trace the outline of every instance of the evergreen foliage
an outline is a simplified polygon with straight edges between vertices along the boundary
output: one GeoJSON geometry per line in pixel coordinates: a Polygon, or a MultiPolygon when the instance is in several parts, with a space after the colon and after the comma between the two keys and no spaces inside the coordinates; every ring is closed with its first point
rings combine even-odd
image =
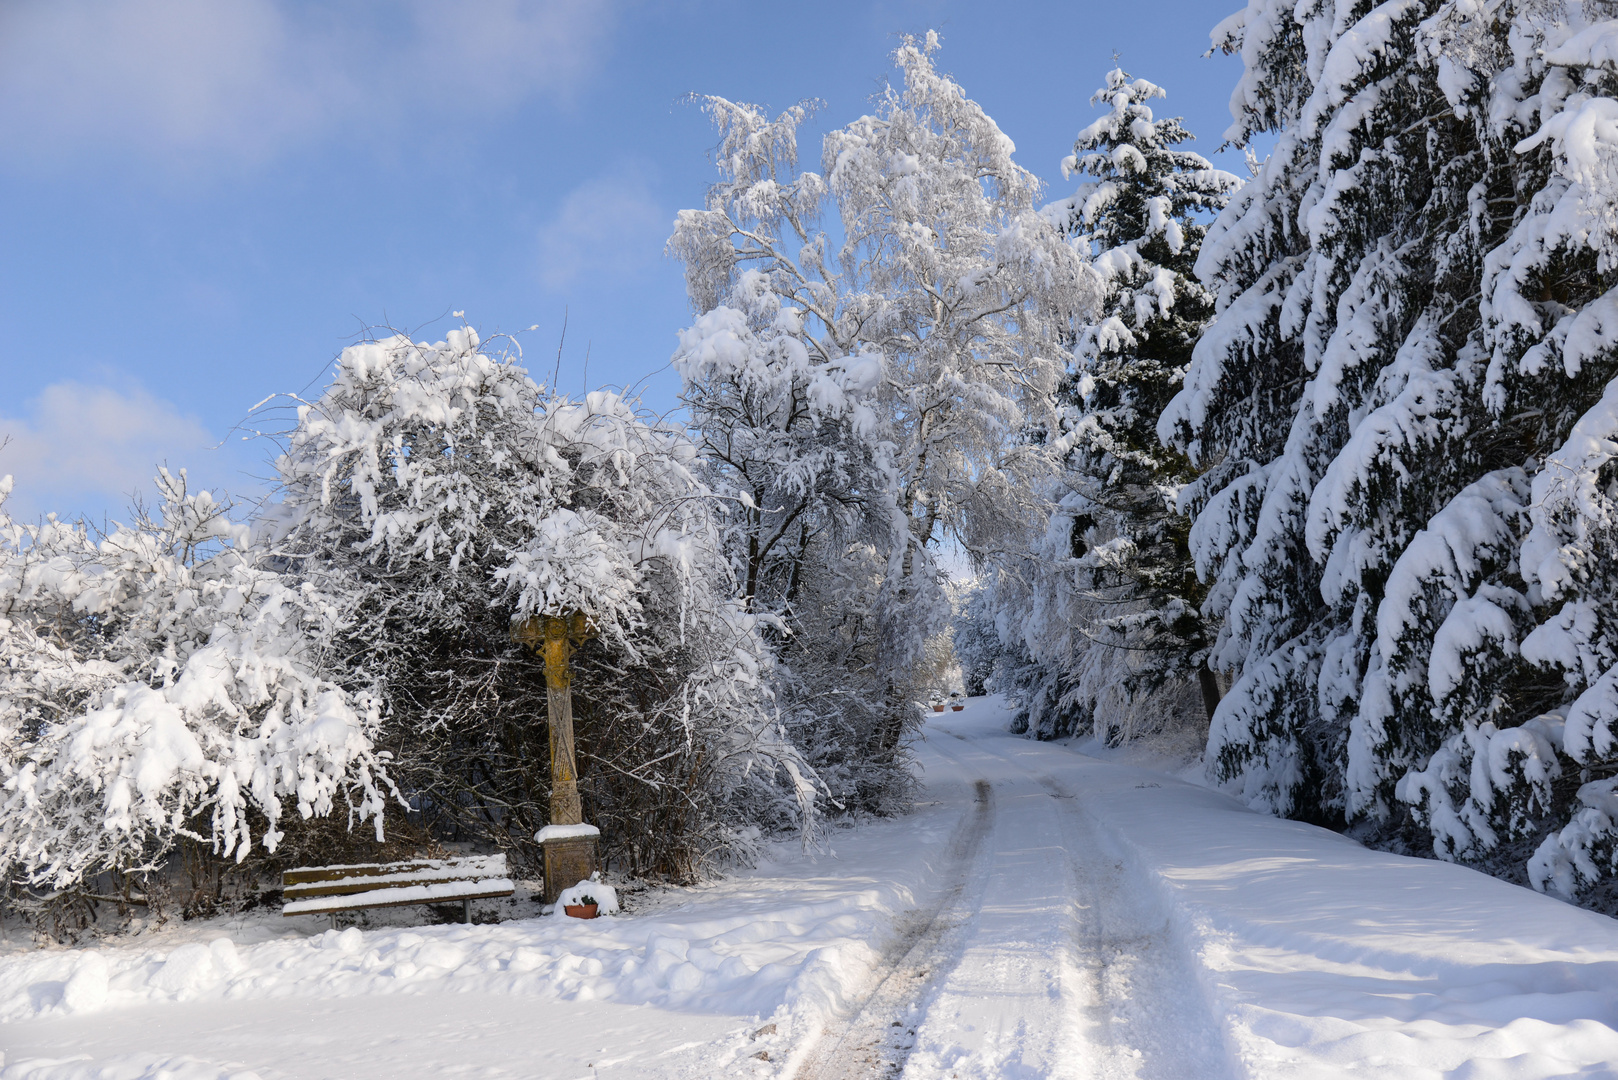
{"type": "Polygon", "coordinates": [[[1210,212],[1221,210],[1240,181],[1179,146],[1193,138],[1177,118],[1155,119],[1150,102],[1165,95],[1159,87],[1114,68],[1091,100],[1107,111],[1082,131],[1062,168],[1094,177],[1042,212],[1089,262],[1104,284],[1097,314],[1074,323],[1071,370],[1057,393],[1058,429],[1048,448],[1059,467],[1043,514],[1030,515],[1025,548],[1009,550],[993,564],[996,601],[1014,638],[1001,659],[1002,681],[1023,706],[1018,723],[1045,739],[1092,729],[1109,738],[1123,738],[1178,711],[1188,683],[1218,695],[1204,662],[1213,635],[1199,607],[1204,593],[1187,550],[1188,521],[1177,512],[1177,495],[1196,474],[1184,456],[1162,446],[1154,432],[1158,415],[1179,387],[1197,335],[1213,313],[1213,296],[1191,276],[1210,212]]]}
{"type": "Polygon", "coordinates": [[[1612,752],[1604,711],[1611,663],[1608,450],[1618,349],[1607,311],[1613,280],[1612,50],[1618,29],[1606,4],[1569,2],[1254,3],[1216,29],[1215,44],[1241,53],[1247,70],[1233,98],[1233,141],[1273,131],[1277,146],[1260,173],[1214,225],[1196,270],[1217,296],[1218,319],[1197,344],[1185,388],[1165,410],[1158,431],[1208,472],[1191,487],[1194,553],[1211,589],[1203,611],[1225,621],[1214,658],[1239,676],[1215,717],[1207,758],[1213,775],[1259,808],[1355,828],[1394,845],[1429,832],[1433,851],[1572,897],[1613,873],[1612,752]]]}

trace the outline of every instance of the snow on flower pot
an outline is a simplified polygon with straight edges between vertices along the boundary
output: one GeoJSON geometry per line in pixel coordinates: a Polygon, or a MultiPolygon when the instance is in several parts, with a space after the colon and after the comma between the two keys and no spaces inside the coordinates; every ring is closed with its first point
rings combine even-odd
{"type": "Polygon", "coordinates": [[[596,874],[569,888],[562,890],[556,899],[556,909],[570,917],[585,919],[592,919],[602,915],[615,915],[621,913],[615,888],[600,881],[596,874]]]}

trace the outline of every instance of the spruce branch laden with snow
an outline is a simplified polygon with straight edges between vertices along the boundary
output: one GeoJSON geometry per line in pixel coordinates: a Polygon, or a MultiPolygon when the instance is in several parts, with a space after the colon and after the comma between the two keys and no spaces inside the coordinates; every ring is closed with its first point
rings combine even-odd
{"type": "Polygon", "coordinates": [[[1234,141],[1275,131],[1275,152],[1212,228],[1196,270],[1217,296],[1218,319],[1197,345],[1185,388],[1164,412],[1159,432],[1209,471],[1192,488],[1194,550],[1210,591],[1204,611],[1225,621],[1214,659],[1238,676],[1216,718],[1208,752],[1213,775],[1256,806],[1330,822],[1353,822],[1369,838],[1395,842],[1409,825],[1429,834],[1435,853],[1607,907],[1617,834],[1610,791],[1618,764],[1609,730],[1614,586],[1610,531],[1611,383],[1618,369],[1609,303],[1614,277],[1615,13],[1602,3],[1387,2],[1361,11],[1256,0],[1215,30],[1215,45],[1242,53],[1246,72],[1232,100],[1234,141]]]}

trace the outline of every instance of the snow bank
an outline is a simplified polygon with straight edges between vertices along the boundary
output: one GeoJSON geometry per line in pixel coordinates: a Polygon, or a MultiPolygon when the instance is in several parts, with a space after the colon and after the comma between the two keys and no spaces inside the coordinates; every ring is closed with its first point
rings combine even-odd
{"type": "Polygon", "coordinates": [[[188,1055],[179,1055],[155,1060],[145,1055],[133,1054],[88,1065],[81,1056],[50,1059],[34,1058],[0,1070],[0,1080],[260,1080],[259,1073],[211,1063],[188,1055]]]}
{"type": "MultiPolygon", "coordinates": [[[[0,1026],[0,1043],[27,1044],[36,1057],[0,1064],[0,1080],[245,1080],[238,1053],[265,1075],[303,1075],[287,1063],[286,1025],[309,1022],[311,1001],[335,1034],[309,1045],[325,1075],[422,1075],[420,1067],[371,1067],[402,1040],[417,1054],[425,1039],[461,1055],[488,1040],[502,1067],[534,1047],[574,1035],[583,1014],[643,1005],[601,1041],[697,1048],[698,1071],[678,1072],[657,1057],[648,1072],[600,1070],[600,1076],[785,1076],[797,1053],[868,990],[899,930],[950,880],[949,833],[974,802],[974,780],[993,783],[992,829],[973,878],[987,895],[951,911],[965,935],[956,953],[939,953],[934,986],[903,1019],[919,1032],[911,1076],[977,1047],[968,1076],[1051,1075],[1014,1064],[1027,1046],[1067,1046],[1028,1012],[1006,1019],[1039,1031],[995,1044],[986,1021],[1008,1009],[992,988],[1021,971],[1061,970],[1047,993],[1068,998],[1075,1031],[1091,1022],[1084,972],[1104,967],[1124,999],[1122,1033],[1166,1030],[1159,1042],[1185,1043],[1193,1021],[1207,1020],[1218,1044],[1197,1076],[1239,1075],[1274,1080],[1608,1077],[1618,1056],[1618,922],[1452,864],[1377,853],[1320,828],[1252,813],[1226,795],[1154,772],[1007,735],[1004,709],[977,704],[931,721],[940,736],[917,746],[927,785],[917,814],[838,834],[839,859],[792,856],[712,886],[673,893],[628,917],[527,919],[491,926],[329,931],[248,943],[275,921],[209,936],[195,924],[172,932],[189,940],[0,955],[0,1026]],[[1075,939],[1050,913],[1105,907],[1135,912],[1127,933],[1075,939]],[[89,1025],[110,1032],[103,1057],[74,1059],[56,1049],[89,1025]],[[1172,951],[1174,983],[1136,981],[1154,949],[1172,951]],[[163,1034],[136,1057],[133,1030],[172,1020],[191,1034],[163,1034]],[[1097,881],[1067,894],[1067,857],[1097,881]],[[770,1017],[769,1068],[757,1059],[759,1018],[770,1017]],[[253,1022],[213,1031],[226,1002],[253,1022]],[[367,1068],[336,1071],[335,1052],[364,1056],[367,1068]],[[254,1028],[277,1046],[237,1049],[254,1028]],[[375,1030],[365,1041],[346,1036],[356,1023],[375,1030]],[[1076,809],[1082,832],[1057,828],[1076,809]],[[481,1013],[494,1026],[466,1035],[481,1013]],[[1071,939],[1074,964],[1058,963],[1071,939]],[[1055,860],[1035,873],[1025,860],[1055,860]]],[[[1045,982],[1020,984],[1041,1000],[1045,982]]],[[[583,1076],[559,1067],[533,1075],[583,1076]]]]}
{"type": "MultiPolygon", "coordinates": [[[[378,995],[469,992],[651,1004],[682,1010],[769,1014],[788,997],[801,976],[840,981],[841,973],[816,970],[864,960],[849,933],[868,923],[858,896],[831,903],[707,918],[598,919],[588,922],[557,916],[490,926],[461,925],[367,931],[354,928],[242,947],[223,937],[166,949],[119,948],[87,953],[71,951],[26,955],[0,966],[0,1023],[48,1015],[95,1013],[154,1003],[236,999],[341,998],[378,995]]],[[[865,905],[879,905],[877,896],[864,896],[865,905]]]]}
{"type": "MultiPolygon", "coordinates": [[[[519,995],[546,1000],[650,1005],[689,1013],[797,1017],[809,1024],[848,1006],[880,961],[876,947],[900,912],[912,909],[931,884],[932,870],[959,809],[937,808],[912,817],[862,828],[842,858],[810,859],[783,851],[783,861],[708,887],[671,894],[685,901],[638,909],[635,915],[581,920],[556,915],[489,925],[329,930],[310,936],[298,922],[283,937],[252,943],[242,940],[267,931],[251,924],[198,941],[195,924],[173,932],[193,939],[88,950],[28,951],[0,957],[0,1024],[43,1018],[108,1014],[147,1005],[177,1002],[355,999],[385,995],[519,995]]],[[[591,882],[584,887],[604,901],[607,890],[591,882]]]]}
{"type": "Polygon", "coordinates": [[[1173,928],[1200,968],[1206,994],[1226,1018],[1236,1055],[1252,1076],[1317,1080],[1327,1077],[1545,1077],[1611,1075],[1606,1064],[1618,1060],[1618,922],[1456,865],[1374,852],[1327,830],[1252,813],[1223,794],[1100,762],[1083,762],[1073,775],[1075,792],[1165,900],[1173,928]]]}

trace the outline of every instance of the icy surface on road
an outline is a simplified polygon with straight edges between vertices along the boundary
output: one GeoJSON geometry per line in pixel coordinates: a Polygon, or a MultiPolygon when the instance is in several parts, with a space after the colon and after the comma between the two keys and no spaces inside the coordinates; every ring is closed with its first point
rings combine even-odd
{"type": "Polygon", "coordinates": [[[974,699],[963,712],[931,717],[919,750],[925,788],[915,814],[833,834],[836,855],[809,859],[783,847],[776,861],[705,888],[676,891],[631,915],[585,922],[552,916],[484,925],[325,931],[317,919],[193,923],[98,949],[17,950],[0,953],[0,1080],[201,1080],[339,1077],[760,1077],[1063,1078],[1540,1078],[1618,1074],[1618,923],[1456,866],[1371,852],[1327,831],[1253,814],[1224,796],[1168,776],[1009,736],[998,701],[974,699]]]}

